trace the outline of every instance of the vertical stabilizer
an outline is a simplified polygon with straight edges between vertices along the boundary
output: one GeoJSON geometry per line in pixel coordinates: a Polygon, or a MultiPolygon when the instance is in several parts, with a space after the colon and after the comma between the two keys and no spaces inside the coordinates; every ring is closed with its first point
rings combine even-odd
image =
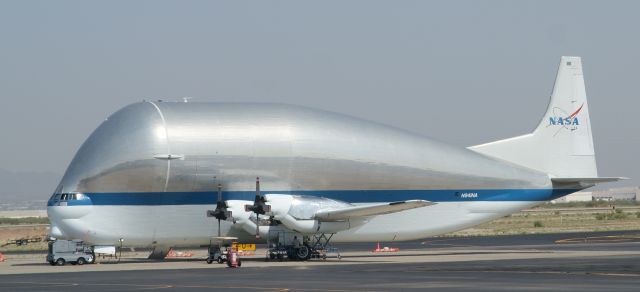
{"type": "Polygon", "coordinates": [[[544,172],[556,177],[597,177],[597,172],[591,128],[581,61],[581,57],[562,57],[548,107],[545,114],[535,130],[530,134],[470,147],[470,149],[483,154],[505,160],[544,172]]]}

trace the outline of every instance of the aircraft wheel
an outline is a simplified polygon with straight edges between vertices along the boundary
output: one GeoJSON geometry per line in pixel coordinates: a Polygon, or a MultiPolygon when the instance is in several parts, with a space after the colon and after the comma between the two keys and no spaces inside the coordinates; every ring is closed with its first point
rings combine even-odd
{"type": "Polygon", "coordinates": [[[311,256],[311,252],[309,248],[305,245],[303,245],[298,248],[296,252],[296,256],[298,260],[304,261],[308,260],[311,256]]]}

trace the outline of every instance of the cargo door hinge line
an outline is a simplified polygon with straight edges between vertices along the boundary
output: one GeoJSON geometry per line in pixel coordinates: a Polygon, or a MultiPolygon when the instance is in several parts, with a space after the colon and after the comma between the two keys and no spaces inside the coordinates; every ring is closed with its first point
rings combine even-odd
{"type": "Polygon", "coordinates": [[[167,154],[165,155],[158,155],[154,156],[154,158],[161,159],[166,159],[167,161],[167,166],[165,184],[163,190],[165,193],[167,190],[170,177],[171,161],[171,160],[177,158],[172,158],[175,156],[172,156],[171,151],[169,139],[169,137],[167,125],[165,118],[162,112],[158,106],[154,103],[150,101],[147,101],[152,105],[153,105],[159,114],[163,125],[166,139],[167,147],[167,154]],[[165,158],[162,157],[167,157],[165,158]]]}

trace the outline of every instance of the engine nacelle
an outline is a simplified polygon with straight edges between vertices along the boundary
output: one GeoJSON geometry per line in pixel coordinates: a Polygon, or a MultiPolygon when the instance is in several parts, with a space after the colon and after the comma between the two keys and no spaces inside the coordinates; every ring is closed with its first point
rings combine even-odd
{"type": "Polygon", "coordinates": [[[320,221],[314,218],[317,211],[328,209],[338,209],[353,206],[348,203],[336,200],[325,198],[312,196],[292,195],[269,194],[265,196],[269,205],[271,205],[271,215],[289,229],[293,230],[300,233],[310,234],[321,233],[334,233],[352,228],[356,226],[361,225],[365,222],[363,219],[359,220],[352,219],[341,221],[320,221]]]}
{"type": "MultiPolygon", "coordinates": [[[[255,234],[257,228],[255,220],[255,215],[251,212],[245,212],[245,205],[252,203],[251,201],[237,200],[229,200],[225,202],[227,202],[228,208],[231,212],[235,224],[239,224],[246,232],[251,234],[255,234]]],[[[259,226],[258,229],[259,235],[263,238],[267,238],[271,229],[271,226],[259,226]]]]}

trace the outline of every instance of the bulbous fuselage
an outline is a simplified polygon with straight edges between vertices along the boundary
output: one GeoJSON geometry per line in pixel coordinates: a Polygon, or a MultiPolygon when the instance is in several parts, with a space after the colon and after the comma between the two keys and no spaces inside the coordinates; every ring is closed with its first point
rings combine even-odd
{"type": "MultiPolygon", "coordinates": [[[[204,210],[213,208],[217,183],[223,184],[225,199],[252,200],[255,178],[260,177],[263,193],[288,193],[328,197],[352,203],[385,202],[409,199],[422,199],[440,203],[433,206],[377,217],[358,229],[339,234],[335,239],[356,240],[412,239],[468,227],[560,195],[553,190],[547,174],[479,154],[465,148],[453,147],[407,131],[347,116],[303,107],[277,104],[142,102],[127,106],[110,116],[94,131],[77,152],[49,204],[49,215],[63,237],[80,238],[99,244],[110,244],[122,237],[131,245],[153,245],[161,242],[171,245],[199,244],[217,231],[211,219],[205,217],[204,210]],[[374,229],[404,217],[413,226],[399,227],[390,236],[374,229]],[[506,202],[503,208],[486,207],[488,202],[506,202]],[[73,194],[78,198],[61,203],[62,194],[73,194]],[[448,216],[459,216],[458,220],[447,222],[448,216]],[[445,216],[428,222],[433,216],[445,216]]],[[[243,235],[230,224],[223,226],[227,234],[243,235]]]]}

